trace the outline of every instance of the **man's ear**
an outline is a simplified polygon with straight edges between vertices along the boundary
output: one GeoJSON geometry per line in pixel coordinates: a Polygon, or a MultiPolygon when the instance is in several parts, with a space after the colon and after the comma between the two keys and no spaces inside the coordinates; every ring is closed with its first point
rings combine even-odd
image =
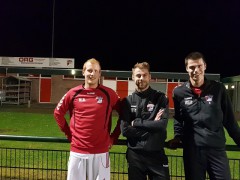
{"type": "Polygon", "coordinates": [[[132,73],[132,80],[134,80],[134,75],[132,73]]]}

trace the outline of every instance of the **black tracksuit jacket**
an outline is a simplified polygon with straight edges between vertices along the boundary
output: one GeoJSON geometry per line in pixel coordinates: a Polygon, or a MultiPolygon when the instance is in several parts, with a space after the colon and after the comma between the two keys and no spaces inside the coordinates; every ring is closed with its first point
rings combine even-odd
{"type": "Polygon", "coordinates": [[[121,130],[123,136],[127,137],[128,147],[129,148],[137,150],[152,151],[158,151],[163,150],[165,141],[167,136],[166,127],[167,129],[168,117],[169,113],[168,108],[168,99],[164,93],[155,90],[150,87],[145,91],[141,92],[134,91],[132,95],[130,95],[123,100],[122,112],[120,117],[121,119],[121,130]],[[161,108],[166,108],[160,120],[154,121],[156,115],[161,108]],[[134,122],[133,127],[131,124],[132,120],[134,122]]]}
{"type": "Polygon", "coordinates": [[[199,97],[194,93],[190,87],[190,83],[189,81],[177,87],[173,91],[173,96],[175,112],[174,120],[175,118],[174,127],[175,137],[180,137],[185,145],[188,144],[190,145],[193,144],[197,146],[208,147],[221,148],[225,147],[226,138],[225,140],[224,127],[225,127],[228,133],[238,146],[240,146],[240,129],[235,119],[230,99],[223,84],[222,83],[205,79],[205,82],[202,88],[202,92],[199,97]]]}

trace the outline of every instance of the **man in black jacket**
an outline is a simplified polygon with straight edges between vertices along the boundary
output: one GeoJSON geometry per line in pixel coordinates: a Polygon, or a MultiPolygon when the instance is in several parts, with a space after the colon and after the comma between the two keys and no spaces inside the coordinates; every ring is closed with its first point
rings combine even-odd
{"type": "Polygon", "coordinates": [[[121,119],[121,128],[123,136],[127,137],[128,147],[126,155],[128,163],[128,180],[146,180],[147,176],[151,180],[168,180],[170,179],[169,175],[168,160],[164,150],[164,143],[166,139],[166,131],[168,120],[168,116],[169,112],[168,107],[168,99],[164,93],[152,89],[149,85],[151,78],[149,63],[145,62],[135,64],[132,70],[132,79],[134,80],[137,90],[123,100],[121,119]]]}
{"type": "Polygon", "coordinates": [[[185,66],[189,76],[189,81],[186,82],[174,89],[173,94],[175,113],[174,117],[175,121],[174,126],[174,132],[175,136],[174,139],[169,141],[170,147],[175,148],[178,143],[182,142],[183,148],[183,156],[186,180],[205,180],[207,171],[211,180],[231,180],[230,170],[228,160],[225,149],[225,143],[226,141],[224,131],[224,127],[238,146],[240,146],[240,129],[235,119],[230,100],[223,84],[219,82],[207,80],[205,77],[206,63],[202,54],[198,52],[193,52],[188,55],[185,60],[185,66]]]}

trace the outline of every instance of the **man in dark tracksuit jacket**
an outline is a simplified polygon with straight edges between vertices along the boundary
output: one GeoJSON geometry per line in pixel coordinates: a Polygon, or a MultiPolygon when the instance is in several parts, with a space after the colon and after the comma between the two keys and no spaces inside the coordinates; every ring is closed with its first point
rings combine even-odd
{"type": "Polygon", "coordinates": [[[230,100],[223,84],[219,82],[208,80],[204,77],[204,72],[206,68],[206,64],[201,53],[195,52],[188,55],[185,61],[187,71],[189,72],[190,80],[175,88],[173,92],[173,96],[175,112],[174,134],[175,134],[174,140],[169,141],[170,146],[174,147],[174,143],[182,141],[183,145],[183,155],[186,180],[202,180],[206,179],[206,173],[207,171],[211,180],[218,179],[231,180],[229,165],[225,149],[225,143],[226,141],[224,131],[224,127],[238,146],[240,146],[240,129],[235,119],[230,100]]]}
{"type": "Polygon", "coordinates": [[[149,86],[149,82],[151,78],[149,71],[149,67],[148,63],[144,62],[142,63],[138,63],[134,66],[133,71],[133,79],[137,85],[136,91],[123,100],[121,118],[121,128],[123,136],[127,137],[128,147],[126,156],[128,163],[128,176],[129,180],[146,180],[147,176],[151,179],[158,180],[166,180],[170,179],[169,177],[168,160],[165,154],[164,147],[164,143],[166,139],[166,129],[168,121],[168,99],[164,93],[154,90],[149,86]]]}

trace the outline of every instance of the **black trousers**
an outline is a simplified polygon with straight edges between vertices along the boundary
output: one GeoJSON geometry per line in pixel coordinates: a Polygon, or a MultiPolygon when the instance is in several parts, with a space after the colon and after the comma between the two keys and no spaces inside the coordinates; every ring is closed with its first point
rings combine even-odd
{"type": "Polygon", "coordinates": [[[128,149],[126,155],[126,156],[128,163],[128,179],[131,180],[148,180],[146,179],[155,180],[170,180],[168,161],[167,157],[165,154],[164,150],[160,151],[149,152],[137,150],[134,150],[128,149]]]}
{"type": "Polygon", "coordinates": [[[230,170],[229,163],[226,153],[225,149],[219,149],[202,147],[198,147],[193,145],[187,147],[183,147],[183,151],[184,167],[186,180],[205,180],[206,178],[206,173],[208,173],[210,180],[231,180],[230,170]]]}

